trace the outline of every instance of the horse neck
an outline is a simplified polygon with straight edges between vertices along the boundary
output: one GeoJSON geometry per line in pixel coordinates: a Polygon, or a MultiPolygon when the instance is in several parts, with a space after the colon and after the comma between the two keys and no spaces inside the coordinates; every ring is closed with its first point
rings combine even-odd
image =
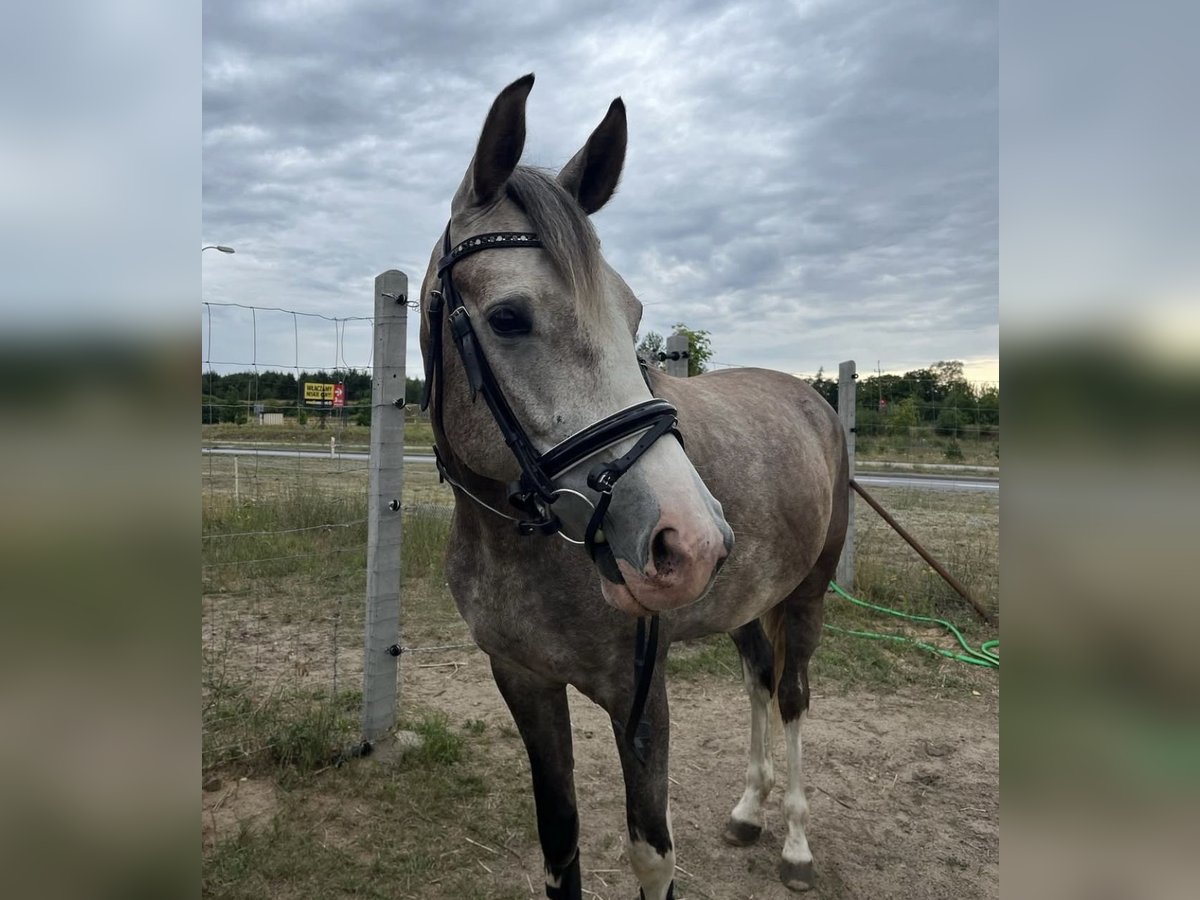
{"type": "MultiPolygon", "coordinates": [[[[510,506],[508,483],[488,477],[473,470],[455,452],[442,430],[435,423],[434,430],[437,447],[449,475],[475,497],[506,515],[517,515],[517,511],[510,506]]],[[[484,508],[459,490],[452,488],[454,495],[457,514],[477,520],[483,532],[515,528],[514,523],[484,508]]]]}

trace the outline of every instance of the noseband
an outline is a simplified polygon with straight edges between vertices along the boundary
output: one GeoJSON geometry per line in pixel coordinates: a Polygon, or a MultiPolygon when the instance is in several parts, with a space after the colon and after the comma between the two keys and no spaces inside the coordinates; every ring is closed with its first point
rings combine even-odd
{"type": "MultiPolygon", "coordinates": [[[[437,265],[441,290],[433,291],[428,305],[429,338],[421,410],[427,409],[433,399],[433,416],[442,435],[443,371],[442,345],[443,311],[464,367],[472,401],[481,393],[522,473],[519,479],[508,486],[508,501],[523,517],[506,516],[478,499],[450,476],[437,446],[434,450],[440,477],[484,507],[516,521],[521,536],[563,534],[563,525],[553,506],[567,492],[554,483],[561,475],[624,440],[642,434],[630,450],[617,460],[597,462],[588,472],[587,485],[599,495],[581,541],[590,558],[598,564],[599,549],[608,543],[602,528],[615,484],[658,439],[669,432],[682,442],[677,427],[677,411],[671,403],[659,398],[639,402],[596,421],[543,453],[537,450],[513,412],[484,355],[469,314],[453,281],[453,266],[467,256],[482,250],[508,248],[540,248],[544,246],[535,233],[498,232],[475,235],[451,247],[449,223],[443,235],[443,255],[437,265]]],[[[635,655],[635,691],[633,708],[623,736],[643,760],[649,729],[641,718],[654,668],[658,637],[658,616],[651,616],[648,640],[644,621],[639,619],[635,655]]],[[[622,580],[613,558],[610,580],[622,580]]]]}

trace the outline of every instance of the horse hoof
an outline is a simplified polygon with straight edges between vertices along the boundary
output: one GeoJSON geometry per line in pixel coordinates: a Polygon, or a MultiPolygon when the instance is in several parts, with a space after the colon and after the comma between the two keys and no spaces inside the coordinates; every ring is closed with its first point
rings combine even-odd
{"type": "Polygon", "coordinates": [[[728,822],[723,835],[725,841],[734,846],[747,846],[756,842],[762,834],[762,826],[757,825],[731,818],[728,822]]]}
{"type": "Polygon", "coordinates": [[[814,869],[812,861],[804,862],[791,862],[783,860],[780,866],[780,878],[784,885],[791,890],[798,891],[807,891],[814,885],[814,869]]]}

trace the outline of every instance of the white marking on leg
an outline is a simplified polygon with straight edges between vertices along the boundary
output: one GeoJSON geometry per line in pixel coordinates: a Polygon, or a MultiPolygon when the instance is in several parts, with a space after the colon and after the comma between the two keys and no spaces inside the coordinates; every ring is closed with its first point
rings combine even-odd
{"type": "Polygon", "coordinates": [[[743,794],[730,815],[734,820],[751,824],[761,828],[764,824],[763,805],[774,784],[773,762],[770,751],[770,695],[743,661],[743,678],[751,706],[751,726],[750,745],[746,776],[746,786],[743,794]]]}
{"type": "Polygon", "coordinates": [[[653,846],[641,839],[641,835],[630,835],[627,839],[627,852],[631,867],[638,881],[646,900],[666,900],[668,891],[673,880],[675,865],[675,854],[669,802],[665,813],[667,829],[672,845],[665,855],[660,854],[653,846]]]}
{"type": "Polygon", "coordinates": [[[788,767],[786,792],[783,803],[783,810],[786,818],[788,832],[782,852],[783,859],[788,863],[810,863],[813,858],[806,836],[806,830],[809,824],[809,809],[801,772],[802,757],[801,728],[804,714],[794,721],[784,723],[788,767]]]}

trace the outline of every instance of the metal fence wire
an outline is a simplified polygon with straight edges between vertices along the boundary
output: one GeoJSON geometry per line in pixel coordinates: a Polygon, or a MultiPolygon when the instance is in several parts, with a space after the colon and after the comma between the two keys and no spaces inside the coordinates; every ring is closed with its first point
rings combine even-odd
{"type": "MultiPolygon", "coordinates": [[[[332,318],[283,309],[204,304],[201,576],[203,769],[301,762],[316,766],[330,749],[352,744],[357,737],[362,698],[368,523],[369,428],[330,406],[305,403],[302,386],[307,378],[345,384],[357,376],[369,386],[371,365],[370,317],[332,318]],[[255,421],[254,410],[266,392],[277,390],[279,379],[263,365],[264,347],[279,343],[279,319],[286,330],[309,317],[322,328],[294,328],[290,372],[300,387],[283,424],[255,421]],[[207,389],[218,383],[236,384],[236,392],[223,396],[207,389]],[[349,340],[350,328],[365,325],[366,342],[349,340]],[[275,455],[281,441],[299,453],[275,455]],[[212,411],[234,407],[242,414],[223,416],[212,411]],[[331,436],[338,452],[327,453],[331,436]],[[324,356],[335,365],[315,365],[324,356]]],[[[439,496],[402,505],[403,530],[414,537],[414,551],[434,559],[451,516],[450,497],[439,496]]],[[[405,652],[435,652],[443,648],[432,642],[430,647],[402,647],[405,652]]]]}
{"type": "MultiPolygon", "coordinates": [[[[442,560],[454,500],[447,486],[438,485],[431,465],[422,477],[404,481],[400,505],[402,540],[382,552],[400,554],[400,584],[412,584],[426,602],[414,620],[401,603],[402,629],[364,654],[364,636],[375,600],[367,599],[371,502],[372,466],[372,419],[380,414],[410,416],[371,394],[376,321],[404,298],[384,293],[377,278],[376,317],[337,317],[273,307],[205,302],[202,313],[202,709],[204,770],[299,763],[314,767],[327,763],[332,748],[353,746],[367,731],[373,703],[379,731],[395,719],[395,674],[411,654],[423,658],[474,647],[445,590],[442,560]],[[342,405],[334,406],[327,394],[306,390],[305,384],[342,385],[342,405]],[[441,596],[442,606],[428,605],[430,595],[441,596]]],[[[858,460],[880,453],[912,460],[986,465],[999,458],[998,385],[928,377],[881,377],[853,382],[858,460]]],[[[409,417],[403,440],[392,441],[389,452],[401,454],[410,432],[426,435],[429,426],[409,417]]],[[[817,377],[811,381],[836,407],[838,381],[817,377]]],[[[403,383],[403,320],[397,317],[400,362],[388,377],[403,383]]]]}

